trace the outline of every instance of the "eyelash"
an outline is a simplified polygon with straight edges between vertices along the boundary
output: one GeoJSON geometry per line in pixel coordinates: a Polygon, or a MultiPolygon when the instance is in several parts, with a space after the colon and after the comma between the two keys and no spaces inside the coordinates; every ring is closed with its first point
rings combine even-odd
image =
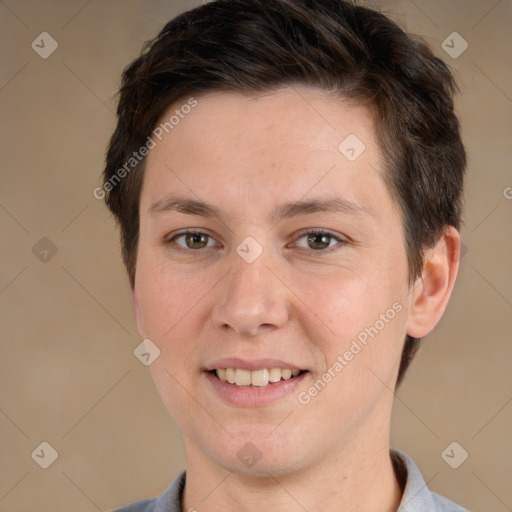
{"type": "MultiPolygon", "coordinates": [[[[300,249],[320,254],[329,254],[340,249],[341,246],[345,245],[349,242],[341,238],[328,230],[321,229],[315,230],[307,229],[299,232],[295,241],[297,241],[303,237],[310,234],[317,235],[327,235],[339,243],[335,246],[317,250],[304,248],[300,248],[300,249]]],[[[167,246],[174,246],[170,248],[177,253],[185,254],[189,254],[192,252],[202,252],[207,249],[211,249],[212,248],[192,249],[188,248],[186,249],[175,245],[175,240],[188,234],[197,234],[206,235],[209,239],[213,239],[213,237],[203,231],[191,229],[188,229],[175,234],[171,237],[166,237],[163,243],[167,246]]]]}

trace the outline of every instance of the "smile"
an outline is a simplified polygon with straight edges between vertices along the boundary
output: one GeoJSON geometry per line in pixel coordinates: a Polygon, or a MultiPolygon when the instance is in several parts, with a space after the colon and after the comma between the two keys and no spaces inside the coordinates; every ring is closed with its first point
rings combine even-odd
{"type": "Polygon", "coordinates": [[[255,387],[264,387],[268,385],[277,383],[283,380],[288,380],[304,372],[304,370],[275,368],[264,368],[251,371],[239,368],[214,369],[210,372],[222,381],[236,386],[255,387]]]}

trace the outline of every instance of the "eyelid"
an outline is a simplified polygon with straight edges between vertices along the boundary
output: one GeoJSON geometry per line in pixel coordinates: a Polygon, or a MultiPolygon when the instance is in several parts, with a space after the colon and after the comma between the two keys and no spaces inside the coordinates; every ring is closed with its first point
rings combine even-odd
{"type": "Polygon", "coordinates": [[[164,236],[164,241],[170,241],[175,238],[182,235],[191,234],[205,234],[213,238],[208,232],[209,231],[203,228],[187,228],[176,232],[172,232],[164,236]]]}

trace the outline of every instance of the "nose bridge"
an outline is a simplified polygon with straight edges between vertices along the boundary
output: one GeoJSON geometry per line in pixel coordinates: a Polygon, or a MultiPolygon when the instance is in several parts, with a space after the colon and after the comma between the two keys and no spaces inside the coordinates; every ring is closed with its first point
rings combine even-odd
{"type": "Polygon", "coordinates": [[[286,295],[282,285],[269,269],[270,257],[266,251],[261,252],[255,259],[246,256],[256,248],[251,247],[251,240],[246,243],[242,242],[235,252],[231,256],[231,269],[220,290],[220,296],[215,307],[214,318],[216,325],[225,329],[230,328],[240,335],[256,335],[261,329],[276,328],[283,326],[288,317],[288,307],[286,295]]]}

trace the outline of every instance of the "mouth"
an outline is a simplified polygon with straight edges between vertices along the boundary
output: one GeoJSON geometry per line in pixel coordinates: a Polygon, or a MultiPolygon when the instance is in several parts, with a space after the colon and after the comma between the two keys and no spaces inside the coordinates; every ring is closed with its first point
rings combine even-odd
{"type": "Polygon", "coordinates": [[[212,375],[222,382],[238,387],[253,388],[261,388],[269,386],[271,387],[279,382],[292,380],[307,372],[307,370],[280,368],[274,367],[272,368],[263,368],[254,370],[250,370],[239,368],[220,368],[207,371],[212,375]]]}
{"type": "Polygon", "coordinates": [[[210,362],[203,370],[209,384],[208,389],[224,402],[237,407],[266,407],[288,397],[293,397],[297,390],[309,376],[310,372],[299,365],[275,358],[245,359],[229,357],[210,362]]]}

